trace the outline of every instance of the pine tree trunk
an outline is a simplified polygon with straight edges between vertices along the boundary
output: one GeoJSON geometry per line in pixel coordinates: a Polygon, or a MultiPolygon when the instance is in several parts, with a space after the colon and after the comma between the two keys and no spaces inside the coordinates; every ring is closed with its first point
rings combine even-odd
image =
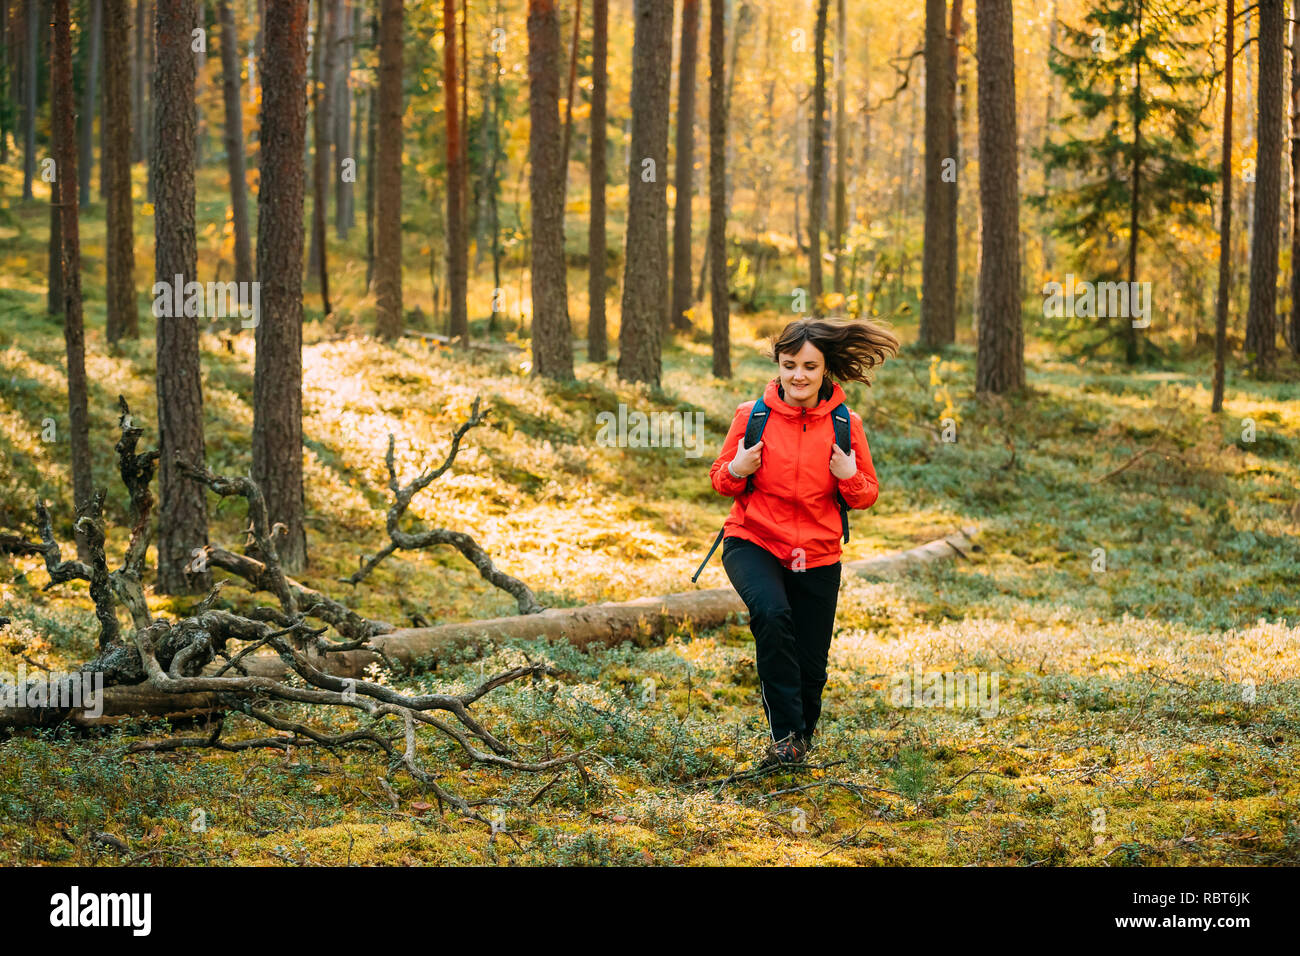
{"type": "Polygon", "coordinates": [[[331,42],[334,7],[332,0],[316,0],[317,14],[313,56],[314,74],[312,83],[313,99],[313,206],[311,249],[309,256],[309,270],[316,273],[321,296],[323,314],[327,316],[331,313],[328,281],[327,224],[329,187],[330,135],[331,131],[330,100],[333,59],[333,46],[331,42]]]}
{"type": "Polygon", "coordinates": [[[332,100],[335,123],[332,174],[335,186],[335,219],[336,237],[341,241],[346,241],[354,221],[353,208],[353,177],[344,177],[342,173],[344,160],[354,159],[352,136],[354,101],[350,80],[353,52],[352,32],[353,28],[353,12],[350,0],[333,0],[334,6],[335,28],[332,45],[335,54],[334,85],[332,100]]]}
{"type": "Polygon", "coordinates": [[[836,41],[834,59],[835,101],[834,124],[835,156],[834,210],[832,251],[834,256],[833,291],[845,295],[844,276],[844,254],[847,225],[847,166],[846,73],[847,41],[846,0],[837,0],[836,11],[836,41]]]}
{"type": "MultiPolygon", "coordinates": [[[[91,457],[89,435],[88,400],[80,271],[79,220],[77,196],[77,152],[72,62],[71,23],[68,0],[55,0],[52,21],[52,57],[51,110],[56,161],[56,185],[61,225],[61,258],[63,281],[63,311],[69,406],[69,424],[74,503],[79,512],[90,503],[92,492],[91,457]]],[[[79,531],[76,536],[78,557],[83,561],[90,561],[88,541],[79,531]]]]}
{"type": "Polygon", "coordinates": [[[952,211],[955,207],[954,182],[944,180],[944,164],[955,160],[950,154],[955,90],[952,71],[953,66],[947,24],[945,0],[926,0],[925,53],[925,132],[924,223],[921,318],[918,338],[920,347],[932,349],[951,343],[955,335],[955,276],[951,273],[952,253],[956,240],[952,211]]]}
{"type": "Polygon", "coordinates": [[[26,29],[26,40],[24,45],[23,122],[24,152],[23,199],[29,201],[34,198],[33,185],[35,174],[35,128],[37,101],[37,65],[39,57],[40,27],[40,0],[26,0],[24,18],[26,29]]]}
{"type": "MultiPolygon", "coordinates": [[[[156,369],[159,427],[158,592],[170,594],[192,593],[210,587],[209,573],[187,573],[194,551],[208,544],[205,489],[180,474],[173,461],[177,458],[199,466],[205,459],[198,320],[170,309],[156,318],[156,369]]],[[[153,82],[155,106],[153,166],[155,171],[155,281],[170,290],[178,284],[183,298],[186,284],[196,280],[195,184],[196,60],[190,46],[196,13],[192,0],[155,0],[156,69],[153,82]]]]}
{"type": "Polygon", "coordinates": [[[83,96],[79,129],[80,144],[79,175],[79,203],[82,210],[89,206],[91,195],[91,173],[93,166],[93,142],[94,120],[98,103],[98,85],[102,39],[102,0],[89,0],[89,27],[79,33],[79,44],[86,44],[86,53],[84,58],[85,70],[83,81],[83,96]]]}
{"type": "Polygon", "coordinates": [[[375,193],[375,246],[374,279],[377,307],[376,326],[379,337],[394,339],[403,333],[401,265],[401,192],[402,134],[403,0],[382,0],[379,52],[378,114],[376,118],[375,193]]]}
{"type": "Polygon", "coordinates": [[[1292,204],[1291,261],[1292,265],[1291,288],[1291,317],[1289,338],[1292,355],[1300,360],[1300,49],[1296,48],[1300,40],[1300,0],[1293,0],[1291,35],[1291,137],[1290,150],[1292,174],[1292,204]]]}
{"type": "Polygon", "coordinates": [[[949,105],[948,156],[952,158],[954,165],[954,180],[945,184],[951,191],[951,198],[947,206],[947,233],[951,238],[948,249],[949,259],[948,271],[949,283],[948,288],[952,303],[951,310],[951,328],[947,335],[946,342],[955,342],[957,313],[959,309],[959,235],[957,227],[960,195],[960,171],[963,165],[960,154],[960,141],[958,121],[958,78],[960,67],[960,40],[963,29],[963,0],[952,0],[951,25],[949,32],[950,69],[948,77],[949,87],[947,98],[949,105]]]}
{"type": "Polygon", "coordinates": [[[567,310],[566,267],[564,252],[564,173],[559,108],[560,31],[554,0],[528,0],[528,53],[530,122],[529,155],[531,167],[530,192],[532,206],[531,251],[531,271],[533,310],[532,343],[533,374],[561,381],[574,378],[570,325],[567,310]]]}
{"type": "Polygon", "coordinates": [[[590,152],[590,207],[588,248],[589,284],[588,361],[603,362],[608,360],[608,346],[606,316],[606,279],[607,257],[606,253],[607,109],[607,92],[608,0],[593,0],[592,81],[590,152]]]}
{"type": "Polygon", "coordinates": [[[1212,413],[1221,412],[1223,401],[1226,352],[1226,335],[1230,289],[1232,283],[1231,264],[1232,188],[1234,172],[1232,158],[1232,121],[1234,62],[1234,0],[1226,0],[1225,29],[1224,105],[1220,179],[1222,186],[1220,214],[1218,283],[1215,318],[1215,356],[1212,389],[1212,413]]]}
{"type": "Polygon", "coordinates": [[[1276,357],[1275,328],[1276,290],[1278,267],[1278,235],[1281,198],[1280,191],[1283,112],[1282,94],[1284,53],[1283,0],[1258,0],[1259,20],[1258,144],[1250,273],[1250,294],[1245,343],[1246,353],[1253,353],[1256,374],[1262,377],[1272,374],[1276,357]]]}
{"type": "Polygon", "coordinates": [[[458,84],[456,21],[456,0],[443,0],[443,81],[446,128],[447,196],[447,253],[450,301],[448,335],[464,349],[468,348],[467,288],[467,240],[464,218],[465,209],[466,171],[463,161],[461,117],[458,84]]]}
{"type": "Polygon", "coordinates": [[[240,94],[240,69],[236,27],[229,0],[218,0],[218,15],[221,27],[221,51],[225,116],[225,143],[233,218],[235,245],[235,278],[238,283],[251,283],[254,279],[246,187],[242,110],[240,94]]]}
{"type": "Polygon", "coordinates": [[[661,340],[664,303],[669,301],[667,277],[667,226],[666,175],[673,18],[672,4],[656,0],[634,0],[634,35],[632,81],[632,124],[629,160],[629,193],[618,371],[621,380],[651,382],[658,389],[661,375],[661,340]]]}
{"type": "Polygon", "coordinates": [[[150,29],[150,21],[147,15],[148,0],[136,0],[134,33],[135,53],[133,60],[133,96],[132,113],[134,120],[132,163],[148,162],[148,149],[147,144],[149,131],[146,116],[147,81],[150,69],[146,56],[146,39],[150,29]]]}
{"type": "Polygon", "coordinates": [[[828,10],[828,0],[818,0],[814,40],[814,72],[813,105],[810,130],[810,163],[811,185],[808,220],[810,279],[809,297],[814,315],[822,315],[820,300],[823,291],[821,249],[822,216],[825,198],[825,174],[824,169],[826,94],[825,48],[828,10]]]}
{"type": "Polygon", "coordinates": [[[679,81],[675,161],[676,166],[672,277],[671,329],[688,333],[693,324],[686,314],[692,303],[691,287],[692,255],[691,246],[695,116],[696,64],[698,57],[699,9],[701,0],[685,0],[682,14],[678,77],[679,81]]]}
{"type": "Polygon", "coordinates": [[[255,334],[256,350],[254,385],[253,476],[262,488],[271,521],[283,523],[288,532],[275,540],[284,570],[302,571],[309,563],[304,523],[302,407],[302,274],[305,173],[302,161],[306,137],[306,72],[307,0],[274,0],[266,6],[260,74],[262,82],[260,186],[258,196],[257,272],[261,283],[261,311],[255,334]]]}
{"type": "MultiPolygon", "coordinates": [[[[373,289],[375,254],[375,233],[374,226],[375,204],[375,191],[377,168],[376,162],[377,96],[377,84],[372,84],[366,95],[366,157],[365,161],[366,177],[366,191],[365,195],[366,209],[366,294],[370,295],[373,289]]],[[[378,48],[378,17],[373,12],[370,19],[371,48],[378,48]]]]}
{"type": "Polygon", "coordinates": [[[732,373],[730,357],[729,294],[727,286],[726,250],[726,195],[727,103],[724,72],[725,50],[725,0],[710,0],[709,67],[709,135],[710,149],[709,170],[710,216],[708,259],[711,275],[712,371],[717,378],[730,378],[732,373]]]}
{"type": "Polygon", "coordinates": [[[977,0],[979,143],[982,228],[976,392],[1002,394],[1024,389],[1023,333],[1020,306],[1019,210],[1012,0],[977,0]]]}
{"type": "Polygon", "coordinates": [[[132,142],[130,12],[127,0],[107,0],[104,16],[105,82],[103,111],[106,208],[106,338],[111,343],[138,336],[138,312],[134,274],[135,269],[131,167],[132,142]]]}
{"type": "Polygon", "coordinates": [[[62,259],[62,219],[59,181],[57,177],[51,185],[50,204],[50,222],[48,252],[47,312],[51,315],[63,315],[65,308],[64,285],[62,259]]]}

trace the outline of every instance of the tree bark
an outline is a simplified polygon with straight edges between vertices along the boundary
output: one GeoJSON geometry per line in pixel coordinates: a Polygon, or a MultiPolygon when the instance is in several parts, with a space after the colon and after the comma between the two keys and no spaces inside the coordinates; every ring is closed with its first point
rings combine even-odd
{"type": "Polygon", "coordinates": [[[89,27],[80,32],[79,43],[87,44],[87,52],[84,59],[83,96],[80,120],[79,203],[82,210],[89,206],[91,195],[91,173],[93,166],[93,145],[94,121],[98,100],[98,86],[102,41],[102,0],[89,0],[89,27]]]}
{"type": "Polygon", "coordinates": [[[65,310],[64,282],[63,271],[62,216],[58,172],[56,166],[56,180],[51,184],[50,205],[50,224],[48,250],[47,312],[52,315],[62,315],[65,310]]]}
{"type": "Polygon", "coordinates": [[[40,0],[26,0],[24,16],[26,31],[26,40],[24,44],[23,123],[24,151],[23,199],[28,202],[34,198],[33,185],[35,174],[35,129],[37,101],[37,68],[40,32],[40,0]]]}
{"type": "Polygon", "coordinates": [[[823,292],[821,235],[825,200],[825,128],[826,94],[825,45],[828,11],[828,0],[818,0],[814,40],[814,75],[813,104],[810,129],[810,164],[811,184],[808,221],[810,277],[809,297],[813,315],[822,315],[820,299],[823,292]]]}
{"type": "Polygon", "coordinates": [[[148,162],[148,124],[146,120],[147,96],[147,79],[151,70],[146,58],[147,40],[151,22],[147,15],[148,0],[136,0],[134,33],[135,53],[133,60],[133,103],[132,110],[134,125],[132,163],[148,162]]]}
{"type": "Polygon", "coordinates": [[[402,138],[403,0],[382,0],[380,34],[378,106],[375,166],[375,256],[374,275],[377,311],[377,333],[381,338],[395,339],[403,333],[401,262],[401,188],[402,138]]]}
{"type": "MultiPolygon", "coordinates": [[[[77,147],[72,62],[71,21],[68,0],[55,0],[52,21],[52,61],[51,110],[56,158],[56,187],[60,217],[60,251],[69,408],[69,437],[75,506],[79,512],[90,503],[92,492],[91,456],[89,438],[88,388],[85,364],[84,328],[80,271],[77,147]]],[[[88,562],[90,553],[87,536],[77,530],[77,548],[79,559],[88,562]]]]}
{"type": "Polygon", "coordinates": [[[1002,394],[1023,390],[1025,384],[1020,300],[1019,212],[1012,0],[977,0],[979,140],[982,235],[976,392],[1002,394]]]}
{"type": "Polygon", "coordinates": [[[1215,356],[1212,389],[1212,413],[1222,412],[1226,351],[1226,334],[1231,277],[1232,187],[1234,173],[1232,158],[1232,122],[1234,63],[1234,0],[1226,0],[1225,27],[1224,110],[1220,178],[1222,185],[1219,238],[1219,262],[1215,322],[1215,356]]]}
{"type": "Polygon", "coordinates": [[[328,280],[327,227],[331,141],[330,96],[334,61],[330,39],[332,35],[333,0],[316,0],[317,14],[313,55],[313,206],[311,248],[309,254],[309,271],[316,271],[322,302],[323,315],[329,315],[331,311],[328,280]]]}
{"type": "Polygon", "coordinates": [[[447,206],[447,246],[450,305],[448,335],[465,349],[468,345],[467,286],[467,239],[464,217],[465,210],[466,170],[464,162],[458,83],[456,21],[456,0],[443,0],[443,80],[446,127],[446,158],[448,171],[447,206]]]}
{"type": "Polygon", "coordinates": [[[1291,32],[1291,136],[1290,151],[1292,175],[1291,288],[1291,316],[1289,341],[1293,357],[1300,359],[1300,49],[1296,48],[1300,40],[1300,0],[1293,0],[1291,32]]]}
{"type": "Polygon", "coordinates": [[[309,563],[304,523],[302,413],[302,273],[305,172],[303,167],[306,133],[306,62],[307,0],[276,0],[267,4],[260,71],[262,80],[260,187],[258,191],[257,269],[261,286],[261,313],[257,327],[254,389],[253,476],[263,490],[270,521],[284,524],[287,532],[277,540],[278,555],[285,571],[301,571],[309,563]]]}
{"type": "Polygon", "coordinates": [[[952,212],[955,207],[954,176],[947,182],[943,174],[945,164],[956,159],[950,155],[955,89],[945,0],[926,0],[925,51],[925,150],[923,263],[921,315],[918,339],[920,347],[932,349],[952,343],[955,337],[955,277],[951,268],[956,240],[955,223],[952,212]]]}
{"type": "Polygon", "coordinates": [[[710,0],[709,62],[710,66],[709,95],[709,131],[710,153],[709,165],[710,221],[708,239],[708,259],[711,278],[712,373],[718,378],[730,378],[732,373],[730,357],[729,292],[727,285],[726,250],[726,169],[728,106],[725,85],[725,0],[710,0]]]}
{"type": "Polygon", "coordinates": [[[632,124],[629,157],[629,193],[618,373],[622,380],[650,382],[658,389],[661,375],[661,339],[664,303],[668,300],[666,171],[672,42],[673,6],[660,0],[634,0],[634,35],[632,81],[632,124]]]}
{"type": "Polygon", "coordinates": [[[225,144],[232,209],[235,244],[235,276],[238,283],[251,283],[254,279],[246,187],[242,110],[240,91],[241,81],[236,27],[229,0],[218,0],[218,14],[221,27],[221,51],[225,116],[225,144]]]}
{"type": "Polygon", "coordinates": [[[530,121],[529,154],[531,167],[530,192],[532,206],[531,269],[533,308],[532,345],[533,362],[532,375],[567,381],[574,378],[570,324],[567,311],[566,265],[564,251],[564,175],[559,108],[559,75],[560,35],[554,0],[528,0],[528,53],[530,121]]]}
{"type": "Polygon", "coordinates": [[[353,203],[354,183],[352,178],[345,178],[342,174],[344,160],[355,160],[352,123],[354,108],[354,97],[350,80],[353,57],[353,10],[350,0],[331,0],[335,5],[335,30],[332,42],[336,57],[334,72],[333,111],[335,118],[333,176],[335,187],[335,219],[336,237],[341,241],[346,241],[354,221],[353,203]]]}
{"type": "Polygon", "coordinates": [[[128,0],[108,0],[103,16],[104,34],[103,45],[106,53],[103,115],[106,205],[106,338],[111,343],[138,336],[138,311],[136,295],[131,168],[132,133],[130,15],[128,0]]]}
{"type": "Polygon", "coordinates": [[[846,294],[843,272],[844,246],[847,228],[847,198],[846,194],[847,170],[846,68],[847,40],[846,0],[836,0],[836,41],[834,59],[835,101],[834,124],[835,154],[834,214],[832,243],[834,259],[833,284],[834,292],[846,294]]]}
{"type": "MultiPolygon", "coordinates": [[[[156,321],[156,367],[160,449],[159,484],[158,591],[172,595],[206,590],[211,581],[208,573],[188,573],[192,553],[208,544],[206,492],[178,472],[174,459],[203,463],[205,454],[198,323],[196,317],[163,312],[156,321]]],[[[155,0],[156,65],[153,84],[155,104],[153,165],[155,182],[155,281],[170,290],[197,280],[195,216],[196,62],[190,45],[196,22],[194,0],[155,0]]]]}
{"type": "Polygon", "coordinates": [[[1259,0],[1259,68],[1256,178],[1250,276],[1250,294],[1245,343],[1246,352],[1254,354],[1255,373],[1262,377],[1272,373],[1276,357],[1275,320],[1278,262],[1283,107],[1282,96],[1284,53],[1283,0],[1259,0]]]}
{"type": "Polygon", "coordinates": [[[589,286],[588,356],[590,362],[605,362],[608,358],[608,344],[606,314],[606,270],[607,266],[606,213],[607,149],[607,92],[608,0],[593,0],[592,83],[590,157],[590,210],[588,248],[589,286]]]}
{"type": "Polygon", "coordinates": [[[687,333],[694,325],[686,314],[692,305],[691,287],[692,253],[691,249],[695,116],[696,64],[698,53],[699,14],[700,0],[684,0],[682,16],[678,74],[679,82],[676,136],[676,161],[673,247],[671,329],[687,333]]]}

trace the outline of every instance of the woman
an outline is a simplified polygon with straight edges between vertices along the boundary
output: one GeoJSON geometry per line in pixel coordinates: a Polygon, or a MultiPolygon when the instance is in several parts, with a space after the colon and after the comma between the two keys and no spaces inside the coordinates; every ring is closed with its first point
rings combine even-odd
{"type": "Polygon", "coordinates": [[[877,501],[878,486],[861,418],[850,409],[851,451],[846,455],[835,443],[831,413],[845,398],[842,388],[829,378],[870,384],[866,372],[899,350],[899,340],[886,328],[864,321],[801,319],[787,325],[768,354],[778,366],[778,376],[767,384],[763,399],[770,411],[762,439],[745,448],[743,440],[753,401],[739,405],[720,454],[711,467],[711,483],[719,493],[737,499],[724,526],[723,563],[729,579],[749,609],[749,624],[755,639],[761,700],[773,740],[761,766],[801,762],[808,752],[820,713],[841,574],[841,518],[835,492],[839,491],[850,509],[867,509],[877,501]]]}

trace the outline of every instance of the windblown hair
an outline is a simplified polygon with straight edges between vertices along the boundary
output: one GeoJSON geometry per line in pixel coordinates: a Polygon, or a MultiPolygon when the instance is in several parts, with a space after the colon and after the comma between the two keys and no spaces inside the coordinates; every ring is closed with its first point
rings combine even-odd
{"type": "Polygon", "coordinates": [[[775,364],[781,354],[795,354],[809,341],[823,354],[826,368],[820,397],[828,397],[831,389],[831,377],[842,382],[857,381],[870,387],[869,370],[883,363],[887,357],[899,354],[900,342],[896,335],[886,327],[866,320],[853,320],[806,318],[790,322],[772,344],[767,354],[775,364]]]}

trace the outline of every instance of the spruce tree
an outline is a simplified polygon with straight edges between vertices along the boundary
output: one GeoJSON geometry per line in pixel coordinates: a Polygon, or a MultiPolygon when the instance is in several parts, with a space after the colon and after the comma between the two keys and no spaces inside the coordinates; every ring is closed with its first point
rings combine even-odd
{"type": "MultiPolygon", "coordinates": [[[[1205,85],[1212,80],[1203,44],[1193,36],[1195,28],[1212,10],[1212,4],[1172,0],[1096,0],[1079,27],[1061,23],[1062,46],[1052,48],[1051,68],[1063,81],[1066,96],[1073,106],[1055,120],[1059,133],[1035,152],[1045,161],[1046,191],[1030,201],[1054,214],[1053,231],[1076,251],[1072,265],[1081,281],[1140,281],[1138,262],[1143,234],[1164,254],[1178,254],[1168,243],[1168,226],[1175,222],[1203,229],[1217,173],[1201,149],[1210,127],[1202,118],[1205,85]]],[[[1060,339],[1080,342],[1088,354],[1120,338],[1129,364],[1154,348],[1126,316],[1064,318],[1055,331],[1060,339]]],[[[1161,302],[1161,291],[1152,289],[1152,302],[1161,302]]]]}

